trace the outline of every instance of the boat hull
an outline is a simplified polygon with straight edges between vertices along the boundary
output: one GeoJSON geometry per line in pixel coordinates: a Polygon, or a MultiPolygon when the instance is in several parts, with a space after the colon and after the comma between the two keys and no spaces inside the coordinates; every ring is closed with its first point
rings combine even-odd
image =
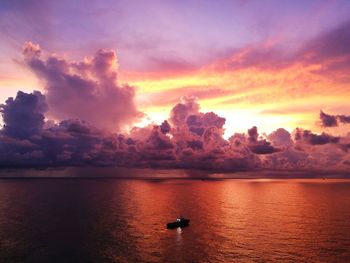
{"type": "Polygon", "coordinates": [[[172,222],[167,224],[166,226],[168,229],[172,229],[180,227],[185,227],[189,225],[190,220],[188,219],[184,219],[184,220],[172,222]]]}

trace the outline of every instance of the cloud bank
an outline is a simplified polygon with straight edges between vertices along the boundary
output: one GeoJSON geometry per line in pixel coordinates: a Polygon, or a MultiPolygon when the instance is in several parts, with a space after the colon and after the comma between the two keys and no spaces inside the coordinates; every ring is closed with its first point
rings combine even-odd
{"type": "Polygon", "coordinates": [[[172,108],[169,119],[158,125],[151,125],[143,128],[135,127],[127,134],[108,132],[82,120],[71,118],[55,123],[45,118],[45,114],[50,106],[44,95],[37,91],[29,94],[18,91],[16,98],[9,98],[1,107],[1,113],[5,123],[0,134],[0,167],[7,167],[83,166],[87,165],[106,166],[134,167],[173,168],[193,168],[223,171],[249,171],[266,169],[277,170],[308,170],[349,171],[350,150],[350,136],[342,137],[333,136],[326,133],[318,134],[298,128],[291,135],[287,130],[280,128],[268,135],[259,134],[257,127],[253,127],[245,133],[235,133],[227,141],[223,137],[225,119],[212,112],[202,113],[195,98],[184,98],[172,108]]]}
{"type": "MultiPolygon", "coordinates": [[[[193,97],[183,97],[171,110],[168,118],[158,125],[151,125],[144,127],[134,127],[127,133],[121,133],[120,128],[135,122],[141,115],[134,103],[134,89],[127,85],[118,85],[117,80],[117,58],[114,51],[100,50],[92,57],[80,62],[72,62],[54,55],[43,56],[40,46],[27,42],[23,51],[25,65],[39,77],[45,85],[44,93],[37,91],[30,93],[18,92],[16,97],[7,99],[0,109],[4,124],[0,132],[0,167],[46,167],[69,166],[104,166],[168,168],[193,168],[220,171],[290,170],[311,171],[319,170],[348,172],[350,168],[350,134],[342,137],[323,132],[319,134],[298,127],[291,133],[280,127],[270,134],[260,134],[257,126],[252,127],[245,133],[236,133],[226,140],[223,136],[226,119],[213,112],[201,112],[197,99],[193,97]]],[[[320,125],[327,128],[349,123],[349,115],[332,115],[320,111],[320,125]]]]}

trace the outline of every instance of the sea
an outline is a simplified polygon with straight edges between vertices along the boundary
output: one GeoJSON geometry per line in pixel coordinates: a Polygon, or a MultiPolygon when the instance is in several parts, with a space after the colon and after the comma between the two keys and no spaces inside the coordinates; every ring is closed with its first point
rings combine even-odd
{"type": "Polygon", "coordinates": [[[140,170],[135,177],[131,172],[118,172],[118,176],[99,175],[98,169],[92,171],[86,170],[82,172],[61,170],[59,172],[50,170],[25,170],[13,172],[2,171],[0,182],[0,262],[201,262],[350,262],[350,180],[345,178],[276,178],[262,178],[258,176],[242,175],[230,177],[217,175],[203,176],[199,173],[179,171],[140,170]],[[180,216],[191,219],[189,227],[174,229],[166,229],[166,223],[173,221],[180,216]]]}

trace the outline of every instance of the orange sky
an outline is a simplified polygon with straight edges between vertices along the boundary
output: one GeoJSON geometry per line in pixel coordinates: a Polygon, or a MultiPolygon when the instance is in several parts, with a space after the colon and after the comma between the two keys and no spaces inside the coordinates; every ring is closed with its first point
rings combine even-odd
{"type": "MultiPolygon", "coordinates": [[[[170,110],[181,96],[198,96],[202,111],[213,111],[226,118],[226,130],[228,134],[245,131],[254,125],[258,126],[261,131],[269,133],[279,127],[283,127],[291,131],[298,126],[317,131],[321,130],[317,122],[320,110],[342,114],[347,114],[350,110],[349,102],[350,92],[347,82],[339,81],[344,73],[334,71],[332,75],[317,73],[333,61],[325,61],[321,64],[317,63],[305,63],[301,61],[296,61],[282,68],[265,69],[253,66],[240,69],[224,69],[224,61],[219,61],[213,64],[208,65],[196,70],[171,74],[142,74],[126,72],[122,72],[120,78],[122,82],[127,82],[137,87],[137,98],[138,104],[149,116],[153,120],[160,122],[166,118],[170,110]]],[[[332,128],[333,132],[343,134],[347,131],[340,128],[332,128]]]]}
{"type": "MultiPolygon", "coordinates": [[[[205,0],[201,5],[180,2],[162,3],[119,2],[107,7],[101,7],[99,1],[93,1],[84,10],[59,3],[45,3],[39,10],[36,5],[7,4],[0,8],[0,90],[0,102],[4,102],[8,96],[15,96],[17,91],[45,90],[43,86],[30,71],[22,65],[21,48],[26,40],[39,44],[49,55],[54,53],[71,61],[79,61],[102,48],[116,50],[119,62],[119,81],[136,87],[136,106],[148,116],[139,125],[144,125],[153,121],[158,123],[167,118],[170,110],[182,96],[193,96],[198,98],[202,111],[213,111],[226,118],[226,135],[235,132],[242,132],[255,125],[263,132],[268,133],[282,126],[290,131],[299,126],[319,132],[321,128],[317,123],[320,110],[334,114],[349,114],[350,82],[350,44],[349,1],[327,2],[323,1],[283,2],[276,1],[228,2],[218,4],[205,0]]],[[[332,133],[345,134],[347,126],[331,128],[332,133]]]]}

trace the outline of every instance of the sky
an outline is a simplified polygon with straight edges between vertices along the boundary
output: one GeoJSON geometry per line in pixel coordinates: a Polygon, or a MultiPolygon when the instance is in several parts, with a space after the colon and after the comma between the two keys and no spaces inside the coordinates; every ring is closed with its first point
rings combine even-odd
{"type": "MultiPolygon", "coordinates": [[[[218,137],[227,143],[233,134],[246,134],[246,147],[252,152],[266,151],[273,155],[281,150],[281,145],[273,145],[270,135],[279,130],[280,137],[287,134],[298,136],[311,145],[322,145],[330,143],[345,151],[340,160],[347,162],[350,104],[350,1],[345,1],[170,1],[77,1],[5,0],[0,2],[0,98],[4,136],[24,139],[43,131],[69,129],[72,120],[78,121],[79,126],[91,125],[102,132],[112,132],[125,133],[146,142],[151,141],[152,125],[160,125],[166,120],[171,127],[168,132],[156,131],[170,140],[170,144],[179,145],[177,138],[179,130],[195,141],[189,131],[200,137],[201,144],[205,144],[203,131],[198,133],[198,128],[206,130],[215,127],[218,137]],[[23,130],[18,120],[16,107],[28,110],[28,129],[23,130]],[[189,118],[191,114],[197,116],[197,120],[189,118]],[[322,138],[326,143],[314,143],[322,138]],[[12,101],[6,101],[8,97],[13,97],[12,101]],[[211,112],[216,115],[204,115],[211,112]]],[[[190,144],[192,151],[203,147],[190,144]]]]}

